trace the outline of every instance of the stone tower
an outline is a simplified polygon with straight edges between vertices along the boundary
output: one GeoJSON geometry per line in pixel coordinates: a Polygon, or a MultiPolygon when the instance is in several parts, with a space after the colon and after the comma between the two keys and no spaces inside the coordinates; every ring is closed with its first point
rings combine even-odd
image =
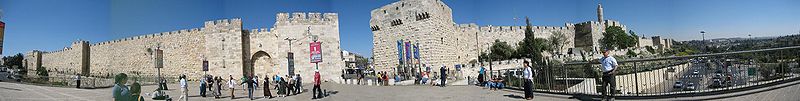
{"type": "Polygon", "coordinates": [[[77,50],[78,50],[78,52],[77,54],[80,59],[78,62],[79,66],[80,66],[79,71],[80,69],[80,74],[85,76],[89,76],[90,72],[90,46],[88,41],[83,40],[79,40],[77,41],[72,43],[71,48],[77,50]]]}
{"type": "Polygon", "coordinates": [[[604,23],[603,13],[603,9],[601,4],[598,3],[597,12],[597,14],[598,22],[603,23],[604,23]]]}

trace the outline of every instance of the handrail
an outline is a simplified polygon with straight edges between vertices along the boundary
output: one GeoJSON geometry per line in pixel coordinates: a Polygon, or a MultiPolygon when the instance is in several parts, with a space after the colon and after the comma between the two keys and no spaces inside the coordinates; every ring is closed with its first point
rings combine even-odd
{"type": "MultiPolygon", "coordinates": [[[[764,76],[761,72],[755,71],[758,74],[750,74],[752,68],[761,69],[763,63],[772,63],[774,62],[760,61],[745,64],[739,63],[727,65],[723,62],[692,62],[685,60],[697,57],[708,57],[712,59],[716,57],[719,59],[734,58],[759,57],[749,55],[763,54],[769,56],[779,56],[776,58],[797,58],[792,55],[791,57],[784,57],[788,54],[795,54],[800,51],[800,46],[791,46],[785,47],[740,51],[717,53],[699,54],[683,56],[674,56],[654,58],[633,59],[617,61],[621,64],[627,64],[621,69],[623,73],[615,74],[617,86],[614,92],[620,96],[631,98],[639,98],[671,96],[698,96],[693,94],[708,95],[718,94],[722,92],[730,92],[739,91],[793,81],[800,80],[800,67],[782,68],[778,69],[777,65],[772,65],[762,68],[775,70],[769,76],[764,76]],[[709,80],[691,81],[682,80],[685,78],[692,78],[715,79],[721,80],[716,83],[709,80]],[[683,81],[686,83],[693,83],[698,84],[690,87],[683,84],[676,87],[672,82],[683,81]],[[624,73],[632,70],[632,73],[624,73]],[[698,73],[691,72],[701,70],[698,73]],[[663,66],[670,67],[665,69],[663,66]],[[722,75],[717,78],[716,75],[722,75]],[[749,73],[745,75],[739,74],[749,73]]],[[[584,94],[592,96],[600,96],[606,89],[600,83],[601,79],[597,68],[599,61],[585,61],[583,62],[570,62],[562,64],[547,65],[534,76],[534,90],[540,92],[562,94],[584,94]],[[572,68],[572,66],[581,66],[585,68],[572,68]],[[566,80],[569,78],[576,78],[572,80],[566,80]]],[[[515,76],[516,74],[506,74],[522,68],[516,67],[510,68],[497,69],[488,71],[493,74],[496,72],[506,79],[503,83],[507,83],[507,88],[521,87],[521,78],[515,76]]],[[[779,62],[785,64],[789,62],[779,62]]]]}
{"type": "MultiPolygon", "coordinates": [[[[621,63],[632,62],[653,61],[659,60],[678,59],[685,58],[704,57],[712,56],[727,55],[736,54],[751,53],[769,51],[783,50],[790,49],[800,49],[800,46],[791,46],[789,47],[771,48],[765,49],[751,50],[741,51],[729,52],[717,53],[703,54],[699,54],[683,56],[673,56],[665,57],[653,58],[637,59],[625,60],[617,61],[621,63]]],[[[597,61],[590,61],[586,62],[573,62],[563,64],[565,65],[576,65],[595,64],[601,64],[597,61]]]]}

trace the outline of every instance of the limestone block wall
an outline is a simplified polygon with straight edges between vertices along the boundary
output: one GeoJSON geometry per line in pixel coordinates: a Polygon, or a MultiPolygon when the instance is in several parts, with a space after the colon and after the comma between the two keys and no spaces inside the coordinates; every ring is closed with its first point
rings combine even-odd
{"type": "Polygon", "coordinates": [[[479,32],[479,26],[473,23],[469,23],[471,24],[461,24],[457,25],[458,29],[462,32],[457,33],[462,35],[457,35],[457,44],[458,52],[457,56],[461,59],[456,61],[459,62],[463,64],[466,64],[470,66],[475,65],[477,66],[477,64],[469,64],[473,62],[478,62],[478,56],[480,55],[481,49],[484,49],[484,47],[480,47],[480,43],[479,42],[480,38],[477,36],[481,35],[479,32]]]}
{"type": "Polygon", "coordinates": [[[246,54],[244,52],[245,50],[244,45],[245,39],[243,39],[243,35],[242,24],[241,19],[236,18],[234,19],[227,19],[211,21],[204,22],[204,28],[200,30],[206,37],[202,39],[205,40],[204,55],[197,57],[207,60],[209,63],[209,74],[223,76],[232,76],[235,78],[245,75],[243,72],[245,66],[244,62],[246,54]]]}
{"type": "MultiPolygon", "coordinates": [[[[249,49],[249,53],[252,55],[248,55],[248,59],[249,63],[245,65],[254,67],[254,73],[260,77],[262,77],[265,75],[271,75],[269,76],[275,75],[279,72],[286,73],[285,66],[279,65],[278,60],[287,58],[283,57],[279,57],[278,54],[286,54],[284,50],[284,52],[274,51],[278,48],[278,44],[285,39],[279,39],[276,33],[269,32],[265,27],[260,29],[252,29],[248,32],[248,36],[250,40],[249,49]]],[[[283,43],[287,44],[288,42],[283,43]]]]}
{"type": "Polygon", "coordinates": [[[89,45],[87,41],[78,41],[63,50],[48,52],[34,50],[25,55],[25,64],[31,70],[41,66],[46,67],[50,70],[55,70],[78,73],[82,70],[94,75],[104,76],[119,73],[127,73],[131,75],[155,76],[157,72],[150,49],[158,48],[163,50],[163,60],[164,68],[160,69],[163,76],[174,77],[181,75],[187,75],[190,80],[195,80],[205,74],[227,77],[229,75],[238,78],[248,74],[253,73],[261,77],[265,75],[284,75],[288,72],[286,68],[288,63],[286,52],[295,52],[295,72],[305,77],[304,82],[311,82],[315,65],[310,63],[309,44],[315,36],[322,43],[323,55],[323,62],[319,63],[320,71],[324,80],[330,81],[338,78],[344,65],[341,53],[338,25],[338,15],[334,13],[292,13],[290,18],[288,13],[278,13],[274,28],[266,29],[242,30],[242,22],[239,18],[207,21],[202,28],[197,28],[137,36],[96,43],[89,45]],[[202,64],[204,60],[209,62],[209,72],[202,72],[202,64]],[[285,38],[295,39],[290,48],[285,38]]]}
{"type": "MultiPolygon", "coordinates": [[[[47,70],[56,71],[64,71],[73,73],[77,73],[80,72],[80,69],[82,61],[80,60],[82,57],[81,51],[82,51],[81,47],[66,47],[65,49],[51,52],[46,52],[41,55],[42,56],[41,61],[41,66],[46,68],[47,70]]],[[[77,43],[74,42],[72,46],[79,46],[77,45],[73,45],[77,43]]],[[[32,69],[35,70],[35,68],[32,69]]]]}
{"type": "Polygon", "coordinates": [[[599,40],[602,38],[602,33],[605,29],[605,26],[599,22],[593,21],[589,21],[587,22],[579,23],[576,27],[576,33],[575,40],[582,40],[575,43],[575,47],[592,54],[599,54],[599,53],[601,49],[599,40]]]}
{"type": "Polygon", "coordinates": [[[111,73],[126,73],[131,74],[140,73],[140,75],[157,75],[157,70],[154,66],[151,54],[148,50],[158,47],[164,51],[164,68],[162,68],[162,75],[167,76],[178,76],[182,74],[192,77],[198,77],[203,74],[200,70],[201,61],[199,60],[198,56],[203,48],[203,36],[199,29],[196,29],[184,30],[151,34],[132,37],[93,44],[91,47],[90,64],[92,74],[99,74],[101,75],[111,73]]]}
{"type": "Polygon", "coordinates": [[[650,46],[654,48],[655,48],[657,47],[653,47],[653,43],[652,39],[644,37],[639,37],[641,38],[637,38],[639,39],[638,42],[637,46],[639,47],[643,47],[650,46]]]}
{"type": "Polygon", "coordinates": [[[27,52],[24,56],[23,62],[23,66],[22,67],[27,69],[29,71],[35,71],[36,67],[40,67],[42,66],[41,61],[41,59],[43,52],[36,50],[31,51],[27,52]]]}
{"type": "Polygon", "coordinates": [[[372,17],[370,21],[371,28],[373,29],[373,46],[374,68],[381,70],[391,70],[399,65],[397,41],[401,40],[419,45],[421,59],[417,60],[423,64],[434,67],[443,66],[453,67],[460,60],[468,60],[471,58],[458,56],[463,50],[457,48],[459,40],[470,40],[473,38],[464,38],[460,37],[461,33],[455,33],[459,30],[453,22],[452,17],[451,9],[442,2],[437,0],[405,0],[399,1],[371,11],[372,17]]]}
{"type": "MultiPolygon", "coordinates": [[[[479,47],[486,47],[479,50],[482,52],[488,52],[489,47],[493,44],[496,39],[502,42],[506,42],[513,47],[517,47],[518,43],[522,41],[525,37],[524,31],[526,30],[525,26],[488,26],[484,27],[480,27],[478,39],[479,47]]],[[[531,26],[533,31],[536,38],[540,38],[549,39],[555,32],[563,34],[566,37],[567,41],[561,49],[560,53],[566,53],[569,48],[574,48],[575,38],[574,24],[566,23],[564,27],[538,26],[531,26]]]]}
{"type": "Polygon", "coordinates": [[[489,51],[490,47],[494,44],[495,40],[498,40],[502,42],[506,42],[507,43],[513,47],[517,47],[518,43],[522,41],[525,37],[525,26],[494,26],[488,25],[490,26],[480,27],[479,36],[478,38],[479,40],[480,47],[484,47],[486,48],[481,48],[481,51],[484,52],[489,53],[489,51]]]}
{"type": "MultiPolygon", "coordinates": [[[[332,81],[340,78],[341,71],[344,67],[344,62],[342,57],[339,36],[338,15],[335,13],[291,13],[292,17],[287,17],[288,13],[279,13],[275,24],[270,32],[261,32],[257,34],[251,34],[251,36],[256,35],[255,39],[249,39],[255,42],[269,44],[273,44],[266,47],[255,47],[255,43],[250,44],[251,52],[263,51],[269,54],[268,65],[273,67],[261,69],[258,65],[255,69],[257,74],[275,75],[276,74],[284,75],[288,74],[288,68],[287,52],[294,52],[294,74],[300,74],[304,82],[311,82],[315,70],[316,64],[310,62],[310,56],[309,43],[313,42],[313,38],[316,37],[318,42],[321,42],[323,61],[319,63],[319,71],[324,81],[332,81]],[[286,39],[293,39],[290,48],[289,43],[286,39]]],[[[259,60],[254,62],[258,64],[259,60]]]]}

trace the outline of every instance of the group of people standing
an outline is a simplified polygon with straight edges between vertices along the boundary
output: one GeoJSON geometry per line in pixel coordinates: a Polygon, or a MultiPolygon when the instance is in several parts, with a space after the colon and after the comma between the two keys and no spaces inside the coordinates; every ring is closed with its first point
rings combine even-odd
{"type": "Polygon", "coordinates": [[[130,86],[126,86],[128,79],[127,75],[125,73],[121,73],[114,76],[114,86],[112,89],[112,96],[114,100],[115,101],[144,101],[144,98],[140,95],[141,91],[141,85],[137,82],[132,83],[130,86]]]}
{"type": "Polygon", "coordinates": [[[283,97],[293,95],[295,95],[301,92],[302,87],[301,82],[302,80],[299,74],[296,75],[291,77],[288,75],[283,76],[275,75],[274,78],[273,78],[276,84],[276,88],[278,91],[277,93],[279,97],[283,97]]]}
{"type": "MultiPolygon", "coordinates": [[[[277,91],[278,97],[284,97],[298,94],[302,92],[302,79],[299,74],[291,76],[287,75],[282,76],[278,75],[274,75],[273,80],[275,85],[274,88],[269,87],[271,83],[269,77],[264,77],[262,82],[264,98],[270,99],[276,97],[272,95],[271,89],[276,89],[277,91]]],[[[201,80],[200,92],[202,97],[206,97],[205,91],[207,87],[209,91],[212,91],[215,98],[220,99],[221,94],[223,79],[219,77],[208,76],[201,80]],[[210,87],[217,87],[214,89],[210,89],[210,87]]],[[[254,91],[259,87],[259,80],[257,76],[249,75],[241,78],[240,82],[242,86],[243,90],[247,92],[248,96],[251,100],[255,99],[253,95],[254,91]]],[[[233,76],[229,74],[229,79],[226,84],[227,84],[231,94],[230,98],[233,99],[235,98],[235,92],[237,84],[237,80],[233,78],[233,76]]],[[[314,81],[315,91],[319,90],[320,80],[319,82],[320,76],[317,70],[315,73],[314,81]]],[[[183,75],[181,81],[182,88],[185,87],[184,79],[183,75]]],[[[317,92],[314,92],[314,98],[318,98],[317,93],[321,93],[321,91],[317,92]]]]}
{"type": "Polygon", "coordinates": [[[442,66],[439,71],[438,73],[436,72],[431,73],[430,68],[431,67],[425,67],[428,68],[422,71],[421,71],[415,76],[418,83],[422,85],[428,84],[430,80],[432,82],[431,84],[432,86],[436,86],[445,87],[447,82],[446,81],[448,76],[447,71],[449,71],[449,69],[444,66],[442,66]],[[430,75],[434,75],[434,80],[432,80],[430,75]],[[440,81],[438,82],[434,82],[436,78],[437,79],[440,81]],[[438,75],[438,79],[436,76],[437,73],[438,75]]]}
{"type": "MultiPolygon", "coordinates": [[[[199,88],[201,97],[207,97],[207,91],[210,91],[213,96],[217,99],[221,98],[223,88],[223,84],[227,84],[230,91],[230,98],[234,100],[235,96],[234,90],[235,92],[238,81],[229,74],[229,78],[226,82],[222,77],[207,75],[199,79],[200,83],[199,88]]],[[[113,99],[116,101],[144,101],[143,97],[139,95],[141,86],[139,83],[134,83],[130,86],[126,86],[127,82],[127,74],[121,73],[115,76],[115,82],[113,90],[113,99]]],[[[299,74],[290,77],[286,75],[282,77],[278,75],[274,75],[275,87],[272,89],[277,89],[280,97],[299,94],[302,90],[302,80],[299,74]]],[[[254,101],[253,93],[258,86],[258,77],[251,75],[244,76],[241,82],[250,99],[254,101]]],[[[180,75],[179,80],[181,95],[178,100],[188,101],[188,88],[189,84],[185,75],[180,75]]],[[[314,77],[313,100],[324,96],[320,86],[321,85],[319,72],[315,70],[314,77]]],[[[263,83],[263,88],[264,98],[274,98],[271,92],[269,77],[264,77],[263,83]]],[[[159,88],[160,89],[164,89],[167,87],[159,88]]]]}
{"type": "MultiPolygon", "coordinates": [[[[477,78],[478,79],[478,83],[477,85],[482,87],[489,88],[489,90],[496,90],[505,88],[505,81],[503,76],[501,74],[500,76],[496,75],[491,75],[489,79],[488,80],[484,77],[487,77],[486,71],[484,66],[482,64],[479,70],[477,78]]],[[[524,94],[524,98],[528,100],[532,100],[533,98],[533,76],[535,72],[533,70],[528,61],[524,61],[523,64],[523,77],[522,75],[523,86],[522,86],[524,94]]]]}
{"type": "MultiPolygon", "coordinates": [[[[616,69],[618,66],[617,62],[615,58],[609,55],[610,49],[607,49],[602,52],[603,57],[598,60],[601,65],[602,75],[602,84],[604,88],[609,88],[602,92],[603,99],[607,101],[611,100],[612,101],[614,100],[614,91],[616,91],[615,86],[616,86],[615,81],[615,75],[617,74],[616,69]]],[[[523,77],[522,81],[524,83],[522,87],[524,91],[524,98],[528,100],[532,100],[534,96],[533,95],[533,77],[535,72],[528,61],[524,61],[523,64],[524,68],[523,69],[523,77]]],[[[504,88],[504,81],[502,76],[498,76],[494,75],[488,80],[486,80],[486,72],[485,68],[481,65],[478,76],[478,86],[484,86],[493,90],[500,89],[504,88]]]]}
{"type": "Polygon", "coordinates": [[[384,86],[388,86],[389,84],[389,77],[388,73],[384,71],[385,72],[378,72],[376,75],[376,76],[378,80],[377,81],[379,82],[376,82],[380,85],[384,86]]]}

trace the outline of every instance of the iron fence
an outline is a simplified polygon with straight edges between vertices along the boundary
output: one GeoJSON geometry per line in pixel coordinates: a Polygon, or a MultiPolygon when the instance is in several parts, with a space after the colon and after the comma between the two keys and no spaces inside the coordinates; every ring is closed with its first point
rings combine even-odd
{"type": "MultiPolygon", "coordinates": [[[[800,79],[798,64],[800,63],[800,46],[730,52],[654,58],[619,60],[617,70],[614,93],[619,96],[652,96],[717,92],[739,89],[751,88],[762,85],[780,83],[784,81],[792,81],[800,79]]],[[[601,83],[600,64],[596,58],[590,61],[534,66],[534,90],[539,92],[598,95],[608,91],[601,83]]],[[[494,76],[502,78],[507,88],[521,89],[522,81],[522,68],[518,67],[503,69],[493,70],[487,78],[494,76]]]]}

